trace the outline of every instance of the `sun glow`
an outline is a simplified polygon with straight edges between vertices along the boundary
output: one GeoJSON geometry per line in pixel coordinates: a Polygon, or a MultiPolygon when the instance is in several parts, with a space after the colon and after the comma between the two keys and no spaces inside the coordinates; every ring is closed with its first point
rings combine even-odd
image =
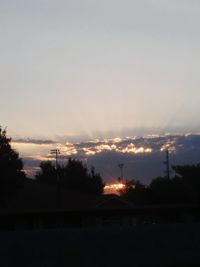
{"type": "Polygon", "coordinates": [[[126,185],[122,183],[112,183],[114,184],[109,184],[104,187],[104,190],[105,194],[116,193],[114,194],[119,194],[119,191],[123,189],[125,189],[126,185]]]}

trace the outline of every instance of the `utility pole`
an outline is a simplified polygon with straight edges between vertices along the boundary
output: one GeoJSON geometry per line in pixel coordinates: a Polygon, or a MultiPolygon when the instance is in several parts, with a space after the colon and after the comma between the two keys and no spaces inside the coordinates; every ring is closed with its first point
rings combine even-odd
{"type": "Polygon", "coordinates": [[[58,171],[58,154],[60,154],[60,150],[58,149],[53,149],[52,151],[51,149],[51,154],[54,154],[55,156],[55,161],[56,175],[57,191],[57,207],[59,210],[60,206],[60,181],[58,171]]]}
{"type": "Polygon", "coordinates": [[[123,179],[123,170],[124,164],[120,163],[122,164],[118,164],[118,168],[119,167],[121,171],[121,175],[119,181],[121,181],[122,183],[123,179]]]}
{"type": "Polygon", "coordinates": [[[169,155],[169,151],[170,150],[166,149],[166,161],[164,163],[166,166],[166,171],[165,172],[168,179],[170,179],[170,168],[169,155]]]}

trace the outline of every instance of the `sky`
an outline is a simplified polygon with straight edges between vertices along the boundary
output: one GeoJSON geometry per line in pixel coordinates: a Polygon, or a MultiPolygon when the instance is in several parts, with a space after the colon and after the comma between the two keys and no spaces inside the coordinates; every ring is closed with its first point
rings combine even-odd
{"type": "Polygon", "coordinates": [[[12,141],[12,147],[18,151],[19,151],[24,163],[24,167],[28,177],[34,177],[34,174],[40,170],[39,166],[41,161],[50,160],[55,164],[55,156],[50,153],[51,150],[57,148],[61,152],[58,156],[58,163],[61,165],[65,165],[70,157],[81,160],[83,164],[87,164],[89,170],[93,166],[107,184],[112,184],[116,183],[121,175],[119,164],[123,164],[123,180],[138,180],[145,184],[149,184],[151,180],[159,176],[165,176],[166,166],[167,165],[163,164],[166,160],[166,148],[169,152],[171,176],[175,175],[174,174],[171,167],[175,165],[196,164],[200,162],[200,134],[177,134],[175,135],[169,134],[163,135],[147,135],[144,137],[137,137],[115,138],[72,143],[57,142],[50,140],[22,139],[16,139],[12,141]]]}
{"type": "MultiPolygon", "coordinates": [[[[39,159],[45,159],[50,149],[56,146],[65,146],[64,151],[71,148],[73,152],[75,142],[95,141],[95,150],[90,151],[95,156],[100,154],[96,153],[99,145],[108,145],[107,139],[123,138],[130,141],[125,146],[121,145],[103,152],[122,154],[136,154],[137,149],[146,155],[145,144],[134,147],[133,142],[134,138],[154,134],[163,135],[169,133],[174,134],[199,133],[200,95],[200,55],[199,51],[200,43],[200,2],[196,0],[106,0],[17,0],[13,1],[1,0],[0,5],[0,125],[7,128],[7,132],[12,136],[14,146],[33,168],[37,168],[39,159]],[[103,144],[99,144],[99,140],[103,140],[103,144]],[[37,159],[37,165],[32,163],[37,159]]],[[[111,162],[114,155],[109,154],[111,162]]],[[[117,175],[117,169],[111,171],[117,175]]],[[[113,140],[111,146],[117,144],[113,140]]],[[[80,155],[79,151],[73,155],[80,155]]],[[[106,177],[111,177],[108,172],[106,177]]]]}
{"type": "Polygon", "coordinates": [[[63,0],[22,0],[10,1],[0,0],[0,32],[1,36],[0,49],[0,91],[1,95],[0,102],[1,125],[7,126],[11,136],[37,138],[53,138],[65,136],[70,138],[83,137],[90,139],[108,135],[124,135],[130,132],[141,134],[149,131],[157,133],[173,131],[199,131],[200,95],[199,87],[200,83],[199,69],[200,65],[200,34],[199,30],[200,18],[200,2],[196,0],[141,0],[135,1],[103,0],[99,1],[91,0],[75,0],[71,1],[63,0]]]}

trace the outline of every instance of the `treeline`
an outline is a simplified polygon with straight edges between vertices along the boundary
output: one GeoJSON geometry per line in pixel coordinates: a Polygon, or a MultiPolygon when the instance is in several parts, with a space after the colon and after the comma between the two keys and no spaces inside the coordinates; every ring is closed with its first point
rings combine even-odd
{"type": "Polygon", "coordinates": [[[105,185],[99,173],[96,173],[94,167],[89,171],[86,165],[82,161],[74,159],[69,158],[69,159],[66,165],[57,165],[57,167],[50,161],[45,161],[40,164],[41,171],[37,173],[35,177],[38,182],[41,183],[55,185],[59,184],[62,188],[70,189],[81,192],[92,194],[102,194],[104,189],[105,185]]]}
{"type": "Polygon", "coordinates": [[[121,190],[120,194],[125,198],[132,202],[136,204],[196,204],[200,204],[200,164],[194,165],[172,166],[175,175],[171,178],[163,177],[159,177],[152,180],[148,187],[137,181],[132,180],[125,183],[125,189],[121,190]]]}
{"type": "Polygon", "coordinates": [[[9,197],[11,195],[15,194],[23,185],[24,180],[26,176],[24,171],[23,170],[23,163],[21,159],[19,158],[19,154],[14,150],[12,149],[10,144],[11,140],[11,139],[6,136],[6,130],[3,130],[0,126],[0,200],[1,204],[5,205],[5,198],[9,197]]]}
{"type": "MultiPolygon", "coordinates": [[[[119,191],[122,197],[136,204],[148,205],[157,204],[200,204],[200,163],[195,165],[173,166],[172,168],[175,174],[172,178],[160,177],[152,180],[148,187],[137,181],[132,180],[125,183],[125,188],[119,191]]],[[[63,188],[91,194],[102,194],[104,189],[105,184],[99,173],[97,173],[93,167],[89,170],[87,166],[82,161],[73,159],[69,159],[66,165],[61,165],[57,164],[57,169],[54,164],[49,161],[41,162],[40,167],[40,171],[36,174],[35,178],[38,185],[42,184],[46,184],[54,186],[60,185],[63,188]]],[[[18,192],[23,185],[26,178],[26,174],[23,169],[23,162],[19,155],[11,146],[11,139],[6,136],[6,130],[3,130],[0,126],[0,202],[3,204],[6,198],[18,192]]]]}
{"type": "MultiPolygon", "coordinates": [[[[40,166],[41,170],[35,176],[36,182],[40,185],[40,183],[55,186],[60,185],[60,187],[81,192],[92,194],[102,194],[104,189],[105,184],[99,173],[96,173],[93,166],[90,171],[88,168],[82,161],[73,159],[69,159],[66,165],[57,165],[57,169],[52,162],[48,161],[41,162],[40,166]]],[[[27,177],[25,172],[23,169],[23,162],[19,155],[11,146],[11,138],[6,137],[6,130],[0,127],[0,200],[1,204],[5,202],[5,199],[12,195],[16,194],[22,188],[27,177]]]]}

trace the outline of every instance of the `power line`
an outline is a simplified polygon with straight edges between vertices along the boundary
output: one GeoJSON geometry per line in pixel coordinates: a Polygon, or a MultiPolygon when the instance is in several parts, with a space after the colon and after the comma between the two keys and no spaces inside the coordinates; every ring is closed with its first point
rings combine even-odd
{"type": "Polygon", "coordinates": [[[61,194],[60,182],[58,170],[58,155],[60,154],[60,150],[58,149],[54,149],[50,151],[51,153],[51,154],[55,155],[55,161],[56,165],[55,163],[56,173],[56,179],[57,181],[56,180],[57,188],[57,208],[60,208],[60,192],[61,194]]]}
{"type": "Polygon", "coordinates": [[[118,164],[119,169],[120,167],[121,173],[121,178],[120,176],[119,181],[123,181],[123,170],[124,164],[122,163],[120,164],[118,164]]]}
{"type": "Polygon", "coordinates": [[[165,166],[166,164],[166,168],[165,172],[168,179],[170,179],[170,172],[171,174],[170,167],[169,155],[169,151],[170,150],[166,149],[166,161],[164,161],[165,166]]]}

